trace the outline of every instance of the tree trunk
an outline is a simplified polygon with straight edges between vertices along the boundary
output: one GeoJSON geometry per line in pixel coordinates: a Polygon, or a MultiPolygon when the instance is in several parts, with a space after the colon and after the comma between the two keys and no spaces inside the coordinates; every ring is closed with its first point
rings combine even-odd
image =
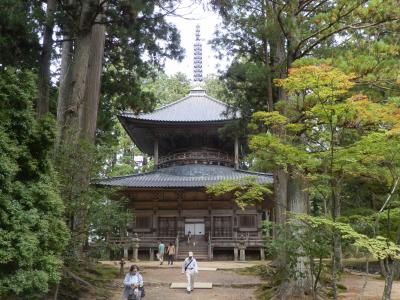
{"type": "MultiPolygon", "coordinates": [[[[72,61],[73,49],[72,41],[67,40],[62,43],[61,69],[60,82],[57,103],[57,115],[58,131],[59,129],[58,135],[57,146],[60,142],[61,134],[61,129],[63,126],[65,121],[66,101],[67,89],[66,91],[67,82],[69,81],[68,77],[70,73],[69,70],[72,61]]],[[[63,39],[68,39],[69,37],[68,35],[64,35],[63,39]]]]}
{"type": "Polygon", "coordinates": [[[88,74],[89,59],[91,54],[91,46],[93,26],[92,22],[98,8],[98,0],[79,0],[80,16],[76,21],[74,31],[68,34],[74,37],[74,42],[73,47],[68,42],[63,45],[63,50],[67,51],[63,56],[59,100],[57,112],[59,128],[60,132],[58,142],[57,160],[60,171],[63,175],[69,177],[64,181],[63,192],[63,196],[66,207],[66,212],[69,216],[69,226],[71,229],[71,235],[70,248],[74,253],[76,258],[82,257],[82,251],[87,239],[87,217],[88,197],[86,194],[89,184],[89,177],[90,167],[92,163],[93,155],[89,146],[80,139],[80,125],[81,127],[80,116],[82,109],[86,104],[85,94],[86,90],[86,82],[88,74]]]}
{"type": "MultiPolygon", "coordinates": [[[[101,24],[95,24],[93,27],[91,36],[90,55],[86,82],[86,86],[84,98],[84,104],[80,106],[79,119],[80,137],[92,144],[94,144],[98,110],[100,97],[101,78],[104,52],[105,32],[105,25],[101,24]]],[[[99,14],[98,20],[99,22],[103,16],[99,14]]]]}
{"type": "MultiPolygon", "coordinates": [[[[309,203],[308,194],[306,190],[306,184],[303,178],[296,175],[289,177],[288,188],[288,208],[291,212],[295,213],[308,214],[309,210],[309,203]]],[[[298,249],[297,261],[296,268],[295,281],[291,283],[291,288],[292,290],[290,295],[295,296],[299,296],[310,295],[312,292],[312,283],[310,271],[308,267],[309,263],[309,259],[304,253],[303,249],[298,249]]]]}
{"type": "Polygon", "coordinates": [[[50,77],[50,70],[51,58],[53,39],[52,37],[54,24],[54,12],[56,4],[54,0],[47,0],[46,19],[43,34],[43,42],[41,54],[39,60],[39,67],[38,90],[38,98],[36,106],[36,110],[38,118],[39,118],[49,112],[49,99],[50,77]]]}
{"type": "MultiPolygon", "coordinates": [[[[266,32],[265,28],[264,30],[262,44],[263,42],[263,52],[265,68],[267,73],[267,88],[266,92],[267,100],[267,111],[272,112],[273,110],[273,103],[274,103],[273,99],[272,78],[270,54],[270,52],[268,48],[270,45],[266,32]]],[[[262,9],[264,21],[266,26],[267,26],[268,18],[268,10],[267,5],[263,0],[262,3],[262,9]]]]}
{"type": "Polygon", "coordinates": [[[76,142],[78,140],[79,128],[79,111],[82,104],[83,106],[86,83],[86,79],[88,71],[88,64],[90,55],[91,35],[91,31],[85,32],[77,36],[75,45],[73,61],[68,71],[69,71],[65,78],[67,80],[65,84],[66,91],[65,100],[65,110],[63,114],[63,124],[61,124],[61,142],[70,143],[76,142]]]}
{"type": "Polygon", "coordinates": [[[394,270],[395,266],[393,261],[389,258],[386,258],[380,261],[382,275],[383,273],[385,280],[384,292],[383,290],[382,300],[390,300],[391,298],[391,292],[393,283],[394,275],[394,270]]]}
{"type": "Polygon", "coordinates": [[[277,169],[274,173],[274,187],[275,209],[275,222],[280,225],[285,224],[286,220],[286,215],[288,196],[288,174],[282,169],[277,169]]]}
{"type": "MultiPolygon", "coordinates": [[[[393,260],[389,258],[380,261],[381,271],[382,274],[385,278],[385,282],[384,291],[382,296],[382,300],[390,300],[391,298],[391,293],[393,282],[395,278],[395,277],[399,275],[400,262],[397,260],[393,260]]],[[[400,223],[397,228],[397,245],[400,245],[400,223]]]]}

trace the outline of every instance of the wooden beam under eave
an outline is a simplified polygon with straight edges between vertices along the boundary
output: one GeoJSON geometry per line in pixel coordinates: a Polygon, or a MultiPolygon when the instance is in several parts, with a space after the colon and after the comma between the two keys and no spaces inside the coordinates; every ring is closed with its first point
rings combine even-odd
{"type": "Polygon", "coordinates": [[[236,170],[239,169],[239,141],[237,136],[235,136],[234,143],[234,166],[236,170]]]}
{"type": "Polygon", "coordinates": [[[158,169],[159,159],[159,142],[158,137],[155,137],[154,144],[154,168],[157,169],[158,169]]]}

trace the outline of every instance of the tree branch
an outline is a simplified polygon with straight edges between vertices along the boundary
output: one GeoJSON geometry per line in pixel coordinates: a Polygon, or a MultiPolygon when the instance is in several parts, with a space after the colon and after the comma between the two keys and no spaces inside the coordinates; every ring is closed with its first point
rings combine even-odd
{"type": "Polygon", "coordinates": [[[299,58],[303,57],[311,51],[314,47],[318,45],[323,41],[332,36],[335,34],[339,33],[348,29],[352,29],[355,30],[359,29],[363,29],[376,26],[385,23],[400,20],[400,16],[399,18],[388,19],[373,23],[362,25],[357,26],[356,24],[351,25],[347,25],[332,32],[324,36],[317,40],[313,43],[306,49],[300,54],[296,56],[296,59],[299,58]]]}

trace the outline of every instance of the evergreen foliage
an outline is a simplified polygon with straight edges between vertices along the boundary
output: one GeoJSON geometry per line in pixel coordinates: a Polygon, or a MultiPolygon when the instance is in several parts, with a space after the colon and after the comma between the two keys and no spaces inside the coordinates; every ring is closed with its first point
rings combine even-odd
{"type": "Polygon", "coordinates": [[[60,269],[63,265],[61,254],[68,241],[68,232],[63,221],[63,204],[59,195],[58,182],[50,159],[55,137],[54,128],[56,123],[50,118],[45,118],[39,121],[35,120],[32,105],[35,98],[35,78],[31,72],[9,68],[0,72],[0,251],[0,296],[4,297],[16,295],[21,298],[36,299],[44,295],[49,289],[49,285],[56,284],[60,279],[60,269]]]}

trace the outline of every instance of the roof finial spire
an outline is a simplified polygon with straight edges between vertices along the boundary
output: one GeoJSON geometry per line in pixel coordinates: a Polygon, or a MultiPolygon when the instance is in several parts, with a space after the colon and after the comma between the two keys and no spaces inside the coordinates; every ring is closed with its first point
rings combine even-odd
{"type": "Polygon", "coordinates": [[[194,54],[193,59],[194,57],[193,68],[193,80],[196,84],[196,82],[201,82],[203,81],[202,62],[202,44],[200,40],[200,26],[198,23],[196,26],[195,36],[196,34],[196,39],[194,43],[194,54]]]}

